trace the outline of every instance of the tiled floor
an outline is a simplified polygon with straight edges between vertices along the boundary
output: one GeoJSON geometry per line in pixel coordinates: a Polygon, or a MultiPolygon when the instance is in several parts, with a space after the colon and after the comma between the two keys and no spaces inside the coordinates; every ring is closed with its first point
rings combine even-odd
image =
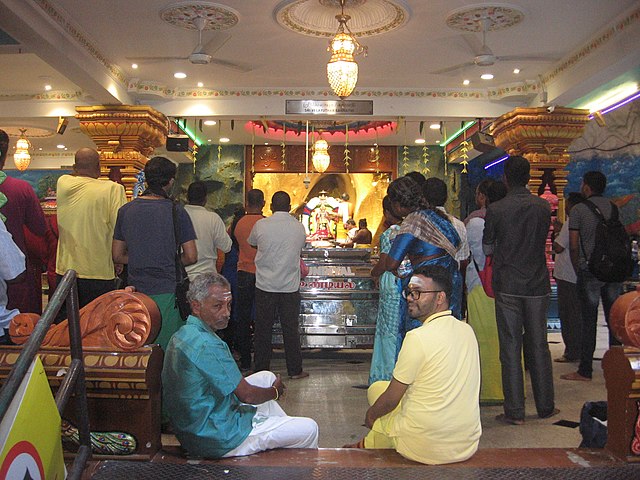
{"type": "MultiPolygon", "coordinates": [[[[304,369],[311,374],[308,378],[300,380],[285,380],[287,389],[280,403],[288,414],[298,416],[309,416],[316,420],[320,428],[320,447],[338,447],[357,441],[369,431],[363,425],[365,411],[367,407],[366,390],[371,350],[351,350],[329,351],[311,350],[304,352],[304,369]]],[[[556,405],[561,410],[560,414],[550,419],[542,420],[536,416],[529,383],[527,383],[527,416],[524,426],[502,425],[495,420],[495,416],[503,411],[501,406],[481,407],[483,432],[479,448],[550,448],[554,447],[575,448],[580,444],[581,438],[578,428],[553,425],[560,420],[579,422],[580,410],[585,401],[606,400],[606,390],[600,362],[595,360],[593,382],[574,382],[559,379],[560,375],[577,369],[577,364],[553,363],[556,405]]],[[[548,338],[553,359],[560,356],[563,350],[561,334],[552,332],[548,338]]],[[[605,352],[607,341],[606,328],[601,324],[598,336],[598,348],[594,357],[600,359],[605,352]]],[[[286,374],[282,353],[277,351],[271,369],[277,373],[286,374]]],[[[176,445],[175,437],[163,434],[163,445],[176,445]]]]}

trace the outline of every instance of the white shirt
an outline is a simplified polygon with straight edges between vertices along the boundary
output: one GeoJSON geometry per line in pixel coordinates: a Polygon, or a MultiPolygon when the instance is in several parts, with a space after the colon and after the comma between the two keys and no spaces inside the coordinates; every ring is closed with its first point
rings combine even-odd
{"type": "Polygon", "coordinates": [[[463,222],[454,216],[447,213],[444,207],[438,206],[437,209],[446,214],[449,219],[456,230],[460,238],[460,242],[459,247],[454,257],[460,267],[460,262],[465,260],[469,258],[470,253],[469,244],[467,238],[467,231],[465,226],[463,222]]]}
{"type": "Polygon", "coordinates": [[[227,233],[223,220],[217,214],[206,209],[205,207],[196,205],[185,205],[185,209],[191,219],[196,235],[197,263],[185,267],[190,280],[193,281],[195,277],[202,273],[216,273],[217,248],[226,253],[230,251],[233,242],[227,233]]]}
{"type": "Polygon", "coordinates": [[[474,259],[477,264],[479,270],[483,269],[485,262],[485,255],[482,246],[482,241],[485,222],[483,218],[476,217],[469,220],[466,226],[467,236],[468,242],[472,257],[467,267],[465,279],[467,288],[467,292],[471,292],[476,285],[481,285],[481,282],[474,264],[474,259]]]}
{"type": "Polygon", "coordinates": [[[557,279],[572,283],[577,283],[577,276],[571,262],[570,256],[569,233],[569,223],[568,221],[563,224],[560,232],[554,241],[565,249],[560,253],[555,253],[555,262],[553,276],[557,279]]]}
{"type": "MultiPolygon", "coordinates": [[[[8,328],[11,319],[20,313],[17,309],[7,310],[6,306],[8,302],[6,281],[14,279],[22,273],[25,269],[25,256],[14,242],[11,235],[7,230],[4,222],[0,221],[0,328],[8,328]]],[[[5,333],[0,329],[0,335],[5,333]]]]}
{"type": "Polygon", "coordinates": [[[255,260],[256,270],[256,287],[267,292],[292,293],[299,290],[300,282],[300,256],[306,240],[304,226],[287,212],[275,212],[272,216],[258,221],[254,226],[248,238],[248,243],[258,248],[255,260]]]}

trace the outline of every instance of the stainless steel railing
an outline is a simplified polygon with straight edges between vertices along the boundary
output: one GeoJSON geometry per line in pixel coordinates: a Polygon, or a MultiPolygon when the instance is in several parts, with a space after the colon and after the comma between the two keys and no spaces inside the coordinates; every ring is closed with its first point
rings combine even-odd
{"type": "Polygon", "coordinates": [[[55,399],[58,410],[61,415],[71,395],[75,394],[76,403],[78,410],[78,424],[80,444],[76,457],[67,478],[74,480],[80,479],[87,462],[91,456],[91,449],[88,410],[81,336],[79,321],[79,310],[76,277],[76,271],[68,270],[62,278],[44,312],[24,346],[20,355],[0,391],[0,422],[6,413],[16,393],[35,357],[49,329],[62,305],[66,301],[68,317],[71,355],[72,360],[69,369],[56,394],[55,399]]]}

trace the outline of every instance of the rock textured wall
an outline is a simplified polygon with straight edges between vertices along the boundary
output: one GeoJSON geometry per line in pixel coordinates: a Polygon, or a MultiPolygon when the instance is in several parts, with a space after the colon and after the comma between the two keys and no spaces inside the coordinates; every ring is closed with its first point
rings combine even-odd
{"type": "Polygon", "coordinates": [[[235,209],[244,206],[244,147],[237,145],[224,146],[219,150],[217,145],[209,145],[200,147],[195,164],[180,164],[174,188],[174,195],[183,203],[187,203],[187,189],[193,181],[203,181],[207,185],[208,193],[206,208],[214,211],[220,215],[228,226],[231,222],[235,209]]]}

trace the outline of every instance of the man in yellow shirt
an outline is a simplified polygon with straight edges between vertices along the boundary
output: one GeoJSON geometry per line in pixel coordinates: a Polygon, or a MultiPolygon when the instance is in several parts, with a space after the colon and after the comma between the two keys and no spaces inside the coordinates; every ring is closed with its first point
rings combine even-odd
{"type": "Polygon", "coordinates": [[[365,423],[372,430],[357,446],[367,448],[393,448],[406,458],[426,464],[441,464],[463,461],[471,457],[477,450],[481,431],[479,402],[480,372],[478,345],[471,326],[454,318],[449,309],[449,298],[452,288],[451,274],[441,266],[425,266],[415,270],[403,295],[407,298],[409,315],[423,323],[420,327],[408,332],[405,338],[390,382],[376,382],[369,387],[368,398],[371,405],[366,414],[365,423]]]}
{"type": "MultiPolygon", "coordinates": [[[[69,269],[74,269],[78,276],[78,287],[79,307],[83,306],[99,296],[115,288],[115,273],[111,250],[114,230],[118,209],[127,202],[124,186],[109,180],[99,180],[100,170],[99,154],[94,149],[82,148],[75,153],[74,174],[60,176],[57,185],[57,210],[59,237],[57,250],[56,271],[59,278],[69,269]]],[[[66,318],[64,306],[57,320],[66,318]]]]}

